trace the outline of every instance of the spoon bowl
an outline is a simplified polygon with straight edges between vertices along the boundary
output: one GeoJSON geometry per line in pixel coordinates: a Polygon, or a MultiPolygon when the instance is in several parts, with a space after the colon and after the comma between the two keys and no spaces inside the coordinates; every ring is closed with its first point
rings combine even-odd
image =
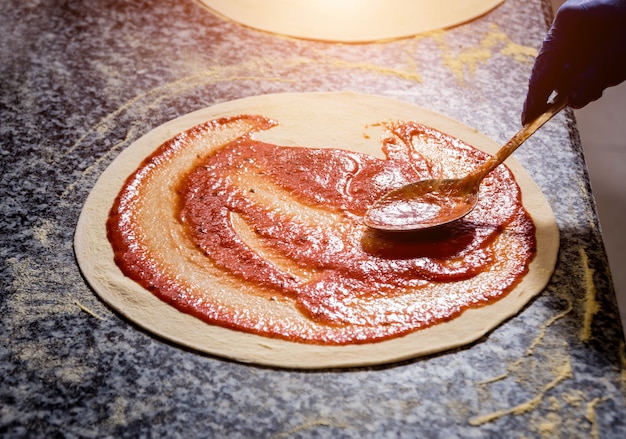
{"type": "Polygon", "coordinates": [[[366,223],[369,227],[381,230],[392,231],[417,230],[439,226],[459,219],[471,212],[478,201],[478,193],[471,184],[459,185],[460,179],[431,179],[412,183],[391,191],[379,199],[373,207],[369,209],[365,218],[366,223]]]}
{"type": "Polygon", "coordinates": [[[409,231],[425,229],[440,226],[462,218],[473,210],[477,203],[480,184],[484,177],[507,158],[538,129],[566,106],[567,101],[557,97],[544,113],[524,126],[493,156],[465,177],[456,179],[429,179],[408,184],[387,193],[377,200],[367,211],[364,218],[364,223],[371,228],[386,231],[409,231]]]}

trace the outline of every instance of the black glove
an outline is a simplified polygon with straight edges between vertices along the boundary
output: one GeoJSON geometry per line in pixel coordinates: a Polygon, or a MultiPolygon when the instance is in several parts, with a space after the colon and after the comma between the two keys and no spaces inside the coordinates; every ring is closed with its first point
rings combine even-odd
{"type": "Polygon", "coordinates": [[[626,79],[626,0],[567,0],[557,12],[554,22],[545,39],[535,62],[529,82],[529,88],[522,115],[522,124],[527,123],[543,112],[547,107],[547,102],[553,91],[565,97],[571,107],[580,108],[601,96],[604,89],[618,84],[626,79]]]}

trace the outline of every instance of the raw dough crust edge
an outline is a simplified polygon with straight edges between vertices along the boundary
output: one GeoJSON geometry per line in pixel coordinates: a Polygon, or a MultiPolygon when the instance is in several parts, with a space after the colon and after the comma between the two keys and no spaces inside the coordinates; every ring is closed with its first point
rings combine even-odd
{"type": "MultiPolygon", "coordinates": [[[[459,138],[489,153],[497,151],[499,145],[475,130],[457,121],[406,102],[379,96],[348,92],[330,93],[291,93],[263,95],[226,102],[193,112],[159,126],[140,138],[120,154],[103,173],[89,195],[81,213],[76,229],[74,244],[77,261],[86,279],[102,300],[123,316],[155,335],[189,348],[240,362],[285,368],[308,369],[358,367],[396,362],[455,348],[474,342],[517,313],[548,284],[556,263],[559,245],[559,232],[552,210],[539,188],[516,160],[509,158],[506,163],[513,172],[522,191],[523,203],[531,215],[537,229],[537,254],[523,280],[507,296],[487,306],[467,310],[454,320],[400,337],[376,343],[340,346],[327,346],[297,343],[245,333],[207,324],[166,304],[136,283],[123,275],[113,260],[113,252],[106,236],[106,221],[110,207],[127,177],[138,167],[142,160],[164,142],[180,132],[211,119],[229,115],[248,114],[261,114],[278,120],[281,125],[254,137],[280,144],[298,144],[313,147],[346,147],[345,139],[366,131],[378,122],[389,120],[414,120],[459,138]],[[310,137],[305,133],[289,133],[289,108],[297,108],[299,120],[306,119],[306,126],[333,121],[348,132],[345,138],[329,131],[310,137]],[[325,111],[315,113],[316,107],[325,111]],[[344,114],[350,109],[356,113],[344,114]]],[[[355,150],[380,155],[380,138],[372,135],[359,137],[363,142],[355,150]]]]}
{"type": "Polygon", "coordinates": [[[357,43],[387,40],[413,36],[430,31],[452,27],[469,21],[487,13],[501,4],[505,0],[311,0],[198,0],[200,4],[217,14],[248,27],[280,35],[312,40],[334,42],[357,43]]]}

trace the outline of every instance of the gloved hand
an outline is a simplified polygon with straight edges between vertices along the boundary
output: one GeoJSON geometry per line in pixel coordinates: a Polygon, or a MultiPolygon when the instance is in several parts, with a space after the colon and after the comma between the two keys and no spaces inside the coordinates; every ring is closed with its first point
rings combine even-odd
{"type": "Polygon", "coordinates": [[[548,100],[553,91],[567,98],[568,104],[574,108],[581,108],[590,102],[599,98],[607,87],[616,85],[626,79],[626,0],[567,0],[558,11],[553,24],[546,37],[534,65],[529,82],[529,88],[522,114],[522,123],[525,124],[546,110],[548,100]]]}

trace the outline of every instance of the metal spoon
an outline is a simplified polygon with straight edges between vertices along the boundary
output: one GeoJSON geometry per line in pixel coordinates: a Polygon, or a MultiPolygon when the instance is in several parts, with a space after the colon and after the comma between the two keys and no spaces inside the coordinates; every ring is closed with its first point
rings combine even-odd
{"type": "Polygon", "coordinates": [[[364,222],[368,227],[385,231],[407,231],[424,229],[446,224],[461,218],[471,212],[477,203],[479,186],[484,177],[501,163],[538,129],[566,106],[567,102],[557,96],[555,100],[544,113],[524,126],[493,156],[475,170],[463,178],[451,179],[434,179],[418,181],[388,192],[376,201],[367,211],[364,218],[364,222]]]}

